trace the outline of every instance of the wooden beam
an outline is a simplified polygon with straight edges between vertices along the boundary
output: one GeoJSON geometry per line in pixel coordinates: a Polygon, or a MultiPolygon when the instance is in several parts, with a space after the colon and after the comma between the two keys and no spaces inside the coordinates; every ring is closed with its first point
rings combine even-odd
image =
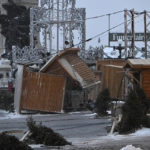
{"type": "Polygon", "coordinates": [[[126,75],[135,81],[140,85],[140,81],[139,81],[134,77],[132,73],[128,71],[126,75]]]}

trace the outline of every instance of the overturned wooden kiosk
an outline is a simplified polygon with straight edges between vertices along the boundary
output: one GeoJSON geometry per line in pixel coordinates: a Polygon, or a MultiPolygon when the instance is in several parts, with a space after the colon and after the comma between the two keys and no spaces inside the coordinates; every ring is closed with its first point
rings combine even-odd
{"type": "Polygon", "coordinates": [[[87,103],[87,93],[94,88],[96,88],[100,83],[100,81],[96,79],[94,74],[91,70],[78,56],[79,49],[75,48],[66,49],[61,51],[55,56],[50,59],[38,72],[34,72],[30,70],[30,69],[23,65],[18,65],[18,71],[16,75],[15,96],[15,108],[18,113],[21,113],[22,110],[35,110],[49,112],[60,112],[64,111],[81,109],[85,107],[87,103]]]}

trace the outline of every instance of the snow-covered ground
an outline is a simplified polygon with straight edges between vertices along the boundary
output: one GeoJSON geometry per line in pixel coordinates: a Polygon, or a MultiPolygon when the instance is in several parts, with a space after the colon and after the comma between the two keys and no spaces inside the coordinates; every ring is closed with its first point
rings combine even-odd
{"type": "MultiPolygon", "coordinates": [[[[78,136],[74,137],[75,136],[66,137],[67,140],[71,142],[72,142],[73,145],[78,147],[93,146],[97,146],[105,144],[110,144],[108,143],[115,142],[121,144],[122,144],[120,148],[120,149],[124,147],[122,150],[126,150],[125,148],[127,148],[133,143],[128,143],[128,142],[123,145],[122,142],[123,141],[129,141],[142,139],[146,137],[150,137],[150,129],[148,128],[143,128],[138,130],[134,133],[126,135],[120,135],[116,133],[114,134],[109,134],[105,136],[86,136],[82,137],[78,136]]],[[[53,121],[54,126],[56,124],[57,124],[58,120],[62,119],[63,116],[65,120],[69,117],[72,117],[68,120],[72,119],[73,116],[75,118],[71,121],[73,121],[77,122],[77,119],[81,117],[82,118],[84,118],[87,122],[87,120],[91,121],[95,121],[94,116],[95,118],[96,113],[94,113],[87,111],[89,112],[74,112],[66,114],[56,114],[58,115],[51,114],[47,114],[45,115],[41,114],[37,114],[33,115],[35,117],[39,119],[40,117],[40,116],[48,118],[46,120],[44,119],[46,122],[46,124],[48,119],[51,125],[53,121]],[[56,116],[58,117],[54,119],[53,117],[56,116]],[[57,118],[61,118],[59,119],[57,119],[57,118]],[[56,120],[56,122],[54,121],[56,120]],[[37,116],[39,117],[36,117],[37,116]]],[[[15,119],[21,123],[22,123],[23,120],[29,116],[32,116],[30,115],[19,115],[15,113],[9,113],[3,110],[0,110],[0,119],[1,123],[4,119],[4,122],[7,122],[6,118],[7,119],[15,120],[15,119]],[[23,119],[21,118],[25,118],[23,119]]],[[[41,145],[31,145],[31,147],[36,148],[34,149],[41,147],[41,145]]],[[[100,126],[99,125],[100,129],[97,130],[97,132],[101,132],[101,128],[103,126],[104,127],[105,125],[105,124],[100,126]]],[[[101,120],[107,119],[108,121],[108,118],[104,118],[101,120]]],[[[90,130],[91,128],[89,125],[88,129],[90,130]]],[[[78,127],[77,130],[81,130],[78,127]]],[[[61,123],[65,123],[65,121],[64,122],[62,121],[61,123]]],[[[83,131],[84,129],[85,128],[81,128],[83,131]]],[[[94,132],[90,131],[92,135],[92,133],[94,132]]],[[[68,132],[67,128],[66,131],[67,132],[68,132]]],[[[14,122],[15,121],[11,122],[14,123],[14,122]]],[[[97,118],[96,120],[98,121],[97,118]]],[[[64,127],[63,129],[65,129],[64,127]]]]}
{"type": "Polygon", "coordinates": [[[23,115],[20,115],[14,112],[15,113],[10,113],[4,110],[0,110],[0,120],[7,119],[21,118],[25,118],[27,116],[23,115]]]}
{"type": "Polygon", "coordinates": [[[45,146],[42,144],[30,144],[29,146],[34,149],[35,148],[39,148],[45,146]]]}
{"type": "Polygon", "coordinates": [[[120,150],[143,150],[141,148],[137,148],[131,145],[128,145],[124,147],[120,150]]]}
{"type": "Polygon", "coordinates": [[[114,141],[119,141],[129,139],[134,139],[139,137],[142,138],[140,137],[150,136],[150,128],[143,128],[138,130],[134,133],[125,135],[120,135],[116,133],[114,134],[109,134],[106,136],[102,136],[94,138],[74,138],[68,139],[71,141],[76,145],[78,145],[82,146],[86,144],[91,145],[98,145],[105,142],[114,141]]]}
{"type": "MultiPolygon", "coordinates": [[[[11,113],[7,112],[9,111],[1,110],[0,108],[0,120],[8,119],[12,119],[23,118],[27,118],[31,116],[32,116],[32,114],[19,114],[17,112],[11,113]]],[[[36,113],[38,114],[33,114],[35,116],[43,116],[43,114],[40,114],[36,113]]],[[[48,116],[50,114],[44,114],[44,116],[48,116]]]]}

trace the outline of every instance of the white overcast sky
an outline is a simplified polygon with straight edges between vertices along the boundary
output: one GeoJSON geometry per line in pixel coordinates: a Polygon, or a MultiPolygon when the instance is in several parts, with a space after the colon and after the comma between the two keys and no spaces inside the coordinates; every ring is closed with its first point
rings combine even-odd
{"type": "MultiPolygon", "coordinates": [[[[137,11],[141,11],[145,10],[150,11],[150,0],[76,0],[76,7],[81,8],[86,8],[86,17],[90,17],[97,16],[104,14],[110,13],[121,10],[125,10],[123,9],[126,8],[129,10],[134,8],[136,12],[137,11]]],[[[87,39],[100,33],[108,29],[108,17],[104,17],[98,19],[88,20],[86,23],[87,39]]],[[[120,14],[119,14],[111,16],[111,27],[115,26],[115,25],[119,24],[124,21],[124,14],[122,13],[120,14]]],[[[135,20],[135,28],[136,32],[142,32],[144,31],[143,22],[143,16],[139,17],[135,20]]],[[[101,43],[103,44],[107,44],[107,39],[108,37],[106,33],[104,36],[100,37],[101,39],[101,43]]],[[[124,26],[120,26],[122,27],[117,28],[114,30],[111,31],[113,32],[124,32],[124,26]]],[[[86,44],[89,45],[95,44],[97,43],[97,39],[96,39],[86,44]]]]}

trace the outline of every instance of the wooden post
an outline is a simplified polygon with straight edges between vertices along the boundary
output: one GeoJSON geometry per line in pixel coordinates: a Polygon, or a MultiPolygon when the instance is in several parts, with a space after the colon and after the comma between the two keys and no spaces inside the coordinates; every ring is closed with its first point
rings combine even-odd
{"type": "Polygon", "coordinates": [[[144,35],[145,49],[145,57],[147,60],[147,26],[146,23],[147,25],[146,18],[147,12],[145,10],[144,13],[144,35]]]}
{"type": "Polygon", "coordinates": [[[110,14],[108,14],[108,45],[110,48],[110,38],[109,40],[110,32],[110,14]]]}
{"type": "Polygon", "coordinates": [[[125,46],[125,58],[127,58],[127,45],[128,47],[127,42],[127,9],[125,9],[124,12],[124,36],[125,40],[124,38],[125,46]]]}
{"type": "Polygon", "coordinates": [[[135,46],[135,32],[134,25],[135,27],[134,16],[134,8],[131,12],[132,18],[132,25],[131,23],[132,31],[132,55],[133,59],[135,56],[134,52],[135,46]]]}
{"type": "Polygon", "coordinates": [[[67,77],[65,75],[64,80],[65,80],[64,83],[63,91],[62,102],[62,107],[61,111],[63,114],[64,108],[64,103],[65,99],[66,87],[67,81],[67,77]]]}

